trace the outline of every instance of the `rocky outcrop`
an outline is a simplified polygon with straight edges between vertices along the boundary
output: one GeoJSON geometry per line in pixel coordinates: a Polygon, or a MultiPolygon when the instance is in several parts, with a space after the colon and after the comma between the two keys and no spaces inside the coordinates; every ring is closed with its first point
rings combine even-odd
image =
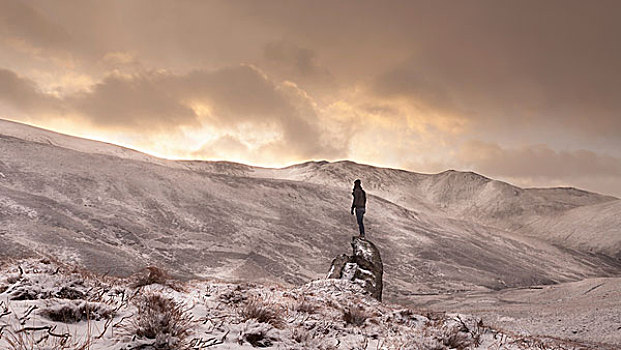
{"type": "Polygon", "coordinates": [[[349,280],[360,285],[372,296],[381,302],[383,287],[383,265],[380,253],[376,246],[372,242],[360,237],[352,237],[351,245],[353,250],[353,255],[349,256],[344,254],[335,258],[332,262],[330,270],[326,278],[331,279],[342,279],[349,280]]]}

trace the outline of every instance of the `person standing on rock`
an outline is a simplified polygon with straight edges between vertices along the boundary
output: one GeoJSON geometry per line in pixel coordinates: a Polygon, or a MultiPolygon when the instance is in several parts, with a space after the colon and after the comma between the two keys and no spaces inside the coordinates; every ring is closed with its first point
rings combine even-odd
{"type": "Polygon", "coordinates": [[[364,238],[365,234],[363,222],[363,217],[365,213],[366,201],[366,192],[362,189],[361,184],[361,179],[354,180],[354,186],[352,194],[353,196],[353,201],[351,209],[351,214],[353,215],[355,209],[355,212],[360,233],[360,237],[364,238]]]}

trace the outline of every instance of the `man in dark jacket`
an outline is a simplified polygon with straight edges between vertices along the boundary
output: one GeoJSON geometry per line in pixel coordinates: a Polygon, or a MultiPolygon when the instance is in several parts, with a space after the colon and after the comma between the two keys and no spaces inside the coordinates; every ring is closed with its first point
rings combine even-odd
{"type": "Polygon", "coordinates": [[[359,226],[360,236],[363,237],[365,236],[363,221],[363,217],[365,212],[366,202],[366,195],[365,191],[361,188],[361,180],[358,179],[354,181],[354,186],[352,194],[353,196],[353,201],[351,209],[351,214],[353,215],[355,210],[358,226],[359,226]]]}

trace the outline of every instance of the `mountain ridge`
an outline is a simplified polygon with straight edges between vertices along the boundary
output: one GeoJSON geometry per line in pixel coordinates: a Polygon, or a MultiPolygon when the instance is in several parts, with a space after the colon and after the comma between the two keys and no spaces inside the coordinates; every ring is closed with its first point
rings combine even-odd
{"type": "MultiPolygon", "coordinates": [[[[152,161],[156,160],[170,166],[176,162],[185,166],[195,164],[219,166],[226,165],[233,168],[249,170],[286,170],[298,168],[310,165],[334,165],[345,164],[376,169],[385,171],[389,171],[426,176],[449,174],[453,173],[474,175],[486,179],[505,183],[516,188],[520,187],[499,180],[495,180],[484,175],[468,170],[464,171],[449,169],[436,173],[421,173],[403,169],[388,167],[369,165],[349,160],[328,161],[324,160],[313,160],[281,167],[262,167],[237,162],[222,160],[171,159],[163,158],[110,142],[94,140],[83,137],[75,136],[16,121],[0,118],[0,134],[34,142],[45,143],[52,145],[88,153],[97,153],[144,161],[152,161]],[[99,147],[86,148],[86,144],[99,147]]],[[[614,200],[619,198],[609,195],[601,194],[569,186],[560,186],[556,187],[545,187],[521,188],[525,190],[574,190],[585,193],[600,195],[614,200]]]]}

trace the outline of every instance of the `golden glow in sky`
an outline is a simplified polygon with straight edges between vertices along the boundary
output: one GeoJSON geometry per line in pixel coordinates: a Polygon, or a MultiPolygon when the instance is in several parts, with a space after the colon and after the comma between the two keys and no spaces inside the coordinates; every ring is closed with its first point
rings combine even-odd
{"type": "Polygon", "coordinates": [[[170,159],[229,160],[253,165],[277,167],[314,159],[354,161],[421,172],[437,172],[449,169],[470,170],[525,186],[573,186],[621,196],[621,74],[617,67],[621,59],[621,42],[612,33],[621,32],[618,2],[524,1],[499,4],[480,1],[444,3],[430,2],[304,1],[272,2],[238,1],[179,2],[175,1],[99,1],[0,1],[0,118],[15,120],[82,137],[114,143],[170,159]],[[541,17],[541,13],[555,13],[554,17],[541,17]]]}

